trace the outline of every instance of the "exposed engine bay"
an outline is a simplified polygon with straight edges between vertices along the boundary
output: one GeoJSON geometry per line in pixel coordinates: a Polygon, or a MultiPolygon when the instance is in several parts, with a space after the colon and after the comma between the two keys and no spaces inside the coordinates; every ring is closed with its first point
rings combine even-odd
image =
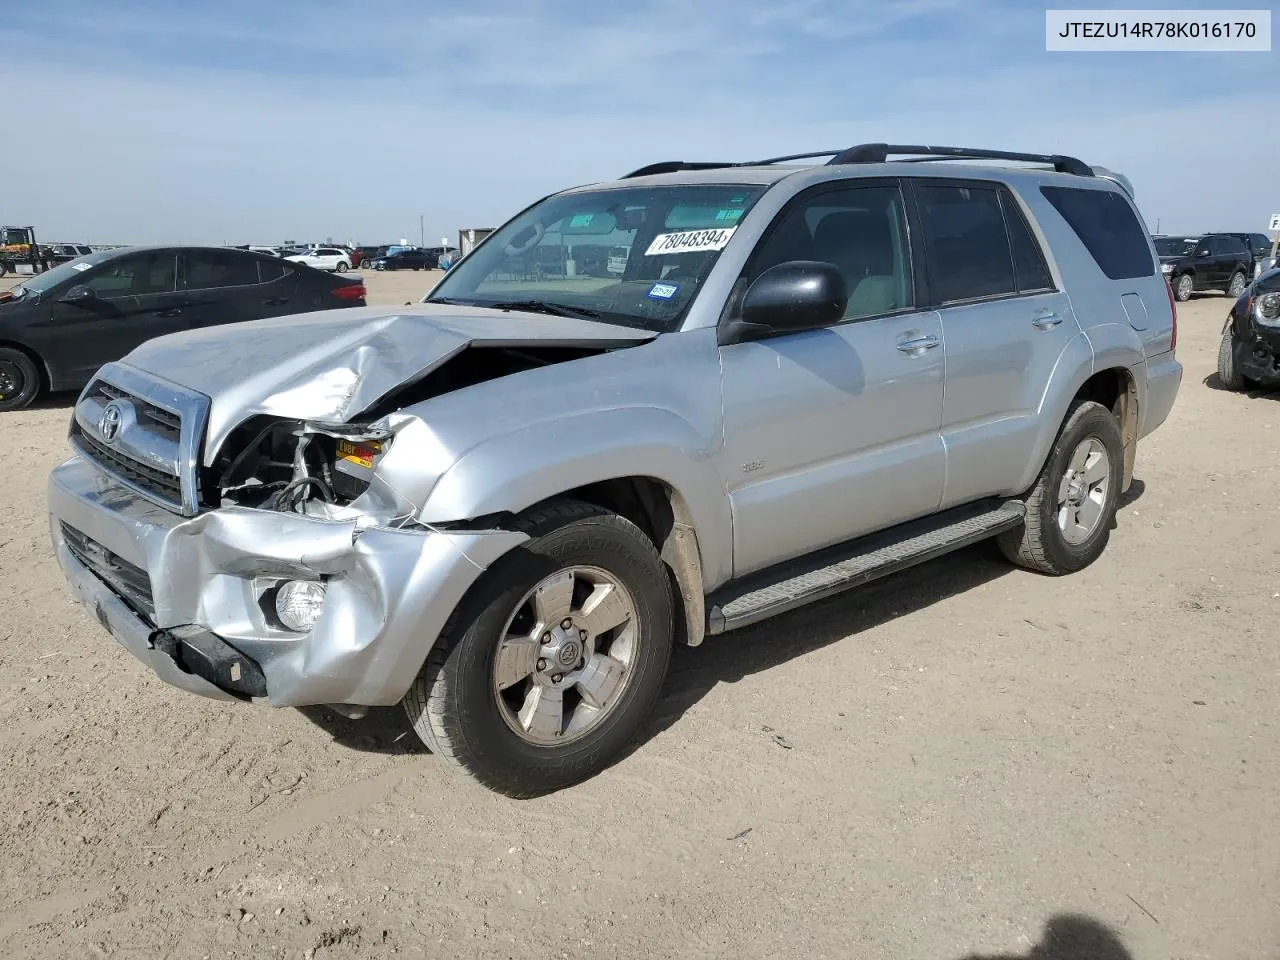
{"type": "Polygon", "coordinates": [[[403,408],[451,392],[525,371],[606,352],[600,347],[470,347],[463,350],[419,380],[400,386],[361,414],[358,423],[338,424],[290,420],[264,415],[252,417],[232,431],[211,468],[204,470],[202,489],[209,492],[207,506],[235,505],[337,519],[364,511],[347,509],[369,491],[377,466],[386,455],[394,439],[393,415],[403,408]]]}

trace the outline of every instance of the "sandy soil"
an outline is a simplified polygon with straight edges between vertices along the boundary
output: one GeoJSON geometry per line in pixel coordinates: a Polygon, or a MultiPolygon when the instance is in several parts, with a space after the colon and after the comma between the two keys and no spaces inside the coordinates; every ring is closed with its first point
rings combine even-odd
{"type": "MultiPolygon", "coordinates": [[[[70,599],[47,545],[45,474],[66,454],[67,395],[0,418],[0,743],[0,955],[16,957],[632,957],[853,958],[941,960],[999,953],[1047,960],[1276,957],[1280,939],[1280,828],[1276,618],[1280,612],[1280,550],[1275,546],[1279,396],[1226,394],[1211,376],[1226,298],[1209,294],[1181,306],[1182,392],[1171,420],[1139,449],[1137,476],[1106,555],[1085,573],[1058,580],[1013,570],[985,545],[757,628],[678,652],[666,696],[634,753],[591,782],[544,800],[510,802],[463,781],[415,746],[394,709],[357,724],[320,712],[225,706],[166,688],[112,642],[70,599]]],[[[396,303],[422,295],[426,276],[371,276],[371,301],[396,303]]]]}

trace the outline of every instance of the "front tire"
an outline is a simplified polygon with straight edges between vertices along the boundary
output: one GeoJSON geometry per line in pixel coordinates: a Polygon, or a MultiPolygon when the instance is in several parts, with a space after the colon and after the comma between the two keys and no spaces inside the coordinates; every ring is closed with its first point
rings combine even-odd
{"type": "Polygon", "coordinates": [[[16,411],[29,406],[38,396],[41,386],[41,378],[39,370],[32,358],[22,351],[10,348],[0,348],[0,412],[16,411]]]}
{"type": "Polygon", "coordinates": [[[1252,381],[1241,373],[1238,367],[1236,352],[1238,348],[1233,329],[1229,327],[1224,331],[1220,344],[1218,354],[1218,373],[1219,379],[1224,389],[1237,392],[1246,390],[1253,385],[1252,381]]]}
{"type": "Polygon", "coordinates": [[[1123,440],[1115,416],[1101,404],[1091,401],[1078,401],[1071,407],[1038,479],[1027,498],[1024,524],[998,536],[998,543],[1006,558],[1017,565],[1053,576],[1079,571],[1096,560],[1106,547],[1117,506],[1123,467],[1123,440]]]}
{"type": "Polygon", "coordinates": [[[1183,302],[1188,301],[1194,289],[1194,278],[1190,273],[1185,273],[1176,279],[1174,286],[1174,294],[1177,301],[1183,302]]]}
{"type": "Polygon", "coordinates": [[[516,522],[532,539],[505,556],[483,575],[450,619],[402,704],[423,744],[492,790],[518,799],[551,792],[595,775],[617,757],[649,714],[665,680],[674,634],[674,602],[669,578],[651,541],[630,521],[589,504],[567,500],[531,512],[516,522]]]}
{"type": "Polygon", "coordinates": [[[1237,299],[1243,294],[1247,284],[1246,275],[1241,271],[1237,271],[1231,278],[1226,290],[1227,295],[1233,300],[1237,299]]]}

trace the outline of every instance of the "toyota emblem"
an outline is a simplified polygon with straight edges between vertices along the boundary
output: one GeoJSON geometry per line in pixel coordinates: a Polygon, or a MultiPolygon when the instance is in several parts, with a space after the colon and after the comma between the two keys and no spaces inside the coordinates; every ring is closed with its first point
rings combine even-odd
{"type": "Polygon", "coordinates": [[[107,404],[98,422],[98,430],[104,441],[108,443],[113,442],[119,430],[123,415],[120,405],[114,401],[107,404]]]}

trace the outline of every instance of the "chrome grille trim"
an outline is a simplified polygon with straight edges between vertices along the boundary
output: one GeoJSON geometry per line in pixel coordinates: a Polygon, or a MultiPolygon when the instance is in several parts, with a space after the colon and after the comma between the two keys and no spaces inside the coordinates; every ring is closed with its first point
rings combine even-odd
{"type": "Polygon", "coordinates": [[[208,418],[210,398],[119,362],[104,365],[82,392],[77,402],[67,438],[77,453],[124,486],[164,508],[192,517],[199,511],[199,456],[208,418]],[[117,406],[117,431],[108,442],[99,427],[104,411],[113,401],[117,406]]]}

